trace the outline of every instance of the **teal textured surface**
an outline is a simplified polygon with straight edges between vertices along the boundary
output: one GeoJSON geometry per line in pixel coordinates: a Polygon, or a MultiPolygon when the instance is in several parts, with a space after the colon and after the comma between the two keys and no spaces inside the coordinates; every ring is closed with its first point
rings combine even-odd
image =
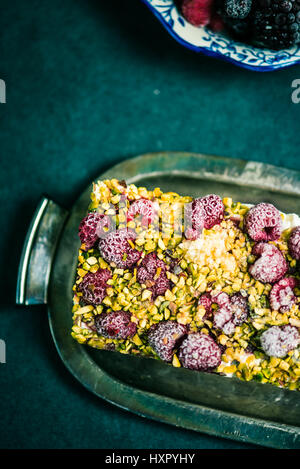
{"type": "Polygon", "coordinates": [[[32,0],[26,2],[1,0],[0,35],[1,68],[0,78],[6,80],[7,102],[0,105],[1,166],[0,170],[2,265],[4,265],[0,317],[0,338],[6,342],[6,364],[0,364],[1,398],[0,402],[1,424],[0,446],[4,448],[52,447],[63,448],[246,448],[250,445],[219,439],[146,420],[116,408],[91,395],[67,372],[56,353],[51,337],[44,307],[23,308],[14,305],[18,263],[24,238],[33,212],[42,193],[47,193],[68,209],[91,180],[113,164],[138,154],[167,150],[192,151],[265,162],[300,170],[299,147],[300,143],[299,122],[300,104],[293,104],[291,98],[291,83],[300,76],[299,66],[269,74],[256,74],[184,49],[171,38],[140,0],[106,2],[77,0],[53,1],[49,4],[32,0]]]}

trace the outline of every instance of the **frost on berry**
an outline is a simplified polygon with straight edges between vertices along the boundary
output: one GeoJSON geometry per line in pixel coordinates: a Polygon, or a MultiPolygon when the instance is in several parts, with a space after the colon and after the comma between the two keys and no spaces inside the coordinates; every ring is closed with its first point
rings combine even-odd
{"type": "Polygon", "coordinates": [[[250,237],[255,241],[273,241],[279,239],[281,235],[282,229],[282,220],[281,215],[279,211],[274,205],[267,203],[261,203],[256,205],[250,209],[245,218],[245,228],[250,237]]]}
{"type": "Polygon", "coordinates": [[[203,306],[206,312],[205,317],[209,317],[211,315],[212,311],[212,307],[213,301],[210,293],[203,293],[200,297],[198,301],[198,305],[201,306],[203,306]]]}
{"type": "Polygon", "coordinates": [[[239,293],[234,294],[230,297],[226,293],[222,292],[212,298],[219,306],[219,308],[214,314],[213,324],[216,329],[221,329],[226,335],[230,335],[234,333],[236,326],[240,325],[247,320],[249,312],[248,300],[239,293]]]}
{"type": "Polygon", "coordinates": [[[289,311],[296,302],[296,297],[293,289],[297,286],[298,282],[294,277],[287,277],[282,279],[273,286],[269,297],[271,309],[283,313],[289,311]]]}
{"type": "Polygon", "coordinates": [[[140,199],[136,200],[131,203],[128,209],[127,216],[127,221],[131,221],[137,218],[140,220],[143,226],[149,226],[149,224],[153,223],[156,216],[158,212],[158,206],[153,202],[147,199],[140,199]]]}
{"type": "Polygon", "coordinates": [[[102,213],[101,218],[98,223],[96,229],[96,233],[99,238],[103,238],[104,237],[115,228],[114,223],[113,225],[112,219],[108,216],[103,214],[102,213]]]}
{"type": "Polygon", "coordinates": [[[79,285],[79,289],[82,293],[82,298],[84,302],[88,304],[97,305],[101,304],[106,295],[106,290],[108,286],[107,281],[112,277],[111,272],[107,269],[99,269],[96,273],[89,272],[84,276],[82,281],[79,285]]]}
{"type": "Polygon", "coordinates": [[[212,297],[214,303],[216,303],[220,306],[223,306],[229,303],[230,303],[230,299],[229,295],[225,292],[220,292],[212,297]]]}
{"type": "Polygon", "coordinates": [[[187,326],[178,323],[174,321],[169,320],[169,321],[160,322],[152,327],[149,332],[148,337],[149,344],[160,358],[165,361],[168,362],[172,361],[173,355],[175,350],[178,346],[183,338],[187,333],[187,326]]]}
{"type": "Polygon", "coordinates": [[[117,311],[115,312],[107,313],[103,313],[95,317],[95,325],[97,333],[102,336],[109,338],[118,339],[126,339],[134,336],[136,332],[136,324],[131,321],[131,314],[127,312],[121,311],[117,311]]]}
{"type": "Polygon", "coordinates": [[[167,269],[167,264],[161,260],[157,257],[156,253],[152,252],[152,253],[147,254],[138,267],[137,272],[137,279],[139,283],[146,285],[147,289],[152,291],[154,298],[160,295],[164,295],[165,291],[171,288],[171,283],[167,277],[166,273],[167,269]]]}
{"type": "Polygon", "coordinates": [[[249,267],[249,271],[252,276],[257,280],[263,283],[274,283],[280,280],[287,273],[288,269],[288,264],[284,256],[279,249],[275,246],[271,244],[260,242],[255,245],[252,251],[255,256],[259,256],[257,260],[249,267]]]}
{"type": "Polygon", "coordinates": [[[282,358],[286,356],[288,352],[298,347],[300,341],[300,337],[297,328],[293,326],[289,325],[283,326],[273,326],[263,332],[260,338],[262,348],[267,355],[282,358]]]}
{"type": "Polygon", "coordinates": [[[215,328],[218,329],[223,329],[226,324],[232,320],[232,314],[231,305],[229,304],[221,307],[215,312],[214,317],[213,323],[215,328]]]}
{"type": "Polygon", "coordinates": [[[203,333],[198,332],[189,334],[183,341],[179,349],[178,357],[183,367],[200,371],[211,371],[219,365],[221,361],[221,350],[217,343],[209,336],[203,333]]]}
{"type": "Polygon", "coordinates": [[[110,221],[109,217],[103,214],[96,212],[91,212],[85,217],[84,217],[79,226],[79,232],[78,232],[81,243],[85,245],[85,249],[86,251],[92,248],[98,239],[104,231],[109,229],[110,225],[110,221]]]}
{"type": "Polygon", "coordinates": [[[192,214],[193,228],[197,229],[198,225],[210,230],[214,225],[220,224],[224,217],[224,212],[225,208],[222,200],[219,196],[214,194],[209,195],[196,199],[192,203],[192,214]]]}
{"type": "Polygon", "coordinates": [[[140,258],[143,253],[132,247],[132,244],[136,240],[136,235],[133,231],[125,229],[120,229],[110,233],[103,238],[99,242],[99,249],[102,256],[107,262],[111,263],[113,262],[119,268],[125,269],[126,268],[130,268],[135,265],[140,258]]]}
{"type": "Polygon", "coordinates": [[[248,317],[249,312],[248,301],[246,297],[244,297],[241,293],[237,293],[231,296],[231,307],[233,315],[233,321],[236,326],[240,325],[246,321],[248,317]]]}
{"type": "Polygon", "coordinates": [[[195,240],[200,237],[201,234],[204,227],[204,218],[205,214],[203,208],[199,204],[195,204],[194,201],[184,205],[184,234],[187,240],[195,240]]]}
{"type": "Polygon", "coordinates": [[[300,226],[298,226],[293,229],[289,238],[288,243],[289,250],[291,257],[292,257],[297,260],[300,260],[300,226]]]}

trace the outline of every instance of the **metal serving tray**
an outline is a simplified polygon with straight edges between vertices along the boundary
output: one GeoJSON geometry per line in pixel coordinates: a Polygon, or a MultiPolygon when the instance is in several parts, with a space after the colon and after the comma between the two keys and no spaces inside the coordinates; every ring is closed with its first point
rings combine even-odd
{"type": "MultiPolygon", "coordinates": [[[[296,391],[284,390],[272,385],[253,382],[246,382],[209,373],[179,369],[152,359],[128,356],[113,352],[96,350],[79,344],[70,336],[72,324],[72,286],[75,278],[79,245],[78,226],[87,210],[91,188],[90,184],[69,212],[47,198],[43,198],[35,213],[25,241],[19,271],[16,300],[18,304],[47,304],[50,327],[59,355],[70,372],[88,389],[100,397],[118,406],[142,416],[200,432],[274,448],[300,448],[300,394],[296,391]]],[[[248,203],[271,202],[284,212],[300,212],[300,172],[258,163],[190,153],[170,152],[144,155],[123,162],[100,175],[98,179],[117,178],[149,188],[160,187],[165,191],[175,191],[184,195],[198,196],[214,193],[248,203]]]]}

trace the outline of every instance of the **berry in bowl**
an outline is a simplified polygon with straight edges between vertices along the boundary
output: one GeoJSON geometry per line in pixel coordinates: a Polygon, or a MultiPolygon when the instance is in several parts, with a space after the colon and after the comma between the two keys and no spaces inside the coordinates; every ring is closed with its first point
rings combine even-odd
{"type": "Polygon", "coordinates": [[[231,62],[238,66],[257,71],[270,71],[290,66],[300,62],[300,0],[294,0],[155,0],[143,0],[162,23],[170,34],[180,43],[189,49],[231,62]]]}

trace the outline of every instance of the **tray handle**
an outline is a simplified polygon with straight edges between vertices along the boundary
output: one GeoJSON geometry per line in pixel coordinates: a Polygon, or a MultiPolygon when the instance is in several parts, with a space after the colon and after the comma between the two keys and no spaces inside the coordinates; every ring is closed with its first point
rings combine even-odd
{"type": "Polygon", "coordinates": [[[24,242],[18,273],[16,296],[16,303],[20,305],[46,304],[49,278],[53,259],[57,242],[67,216],[69,212],[58,205],[47,197],[42,197],[36,209],[32,219],[24,242]]]}

